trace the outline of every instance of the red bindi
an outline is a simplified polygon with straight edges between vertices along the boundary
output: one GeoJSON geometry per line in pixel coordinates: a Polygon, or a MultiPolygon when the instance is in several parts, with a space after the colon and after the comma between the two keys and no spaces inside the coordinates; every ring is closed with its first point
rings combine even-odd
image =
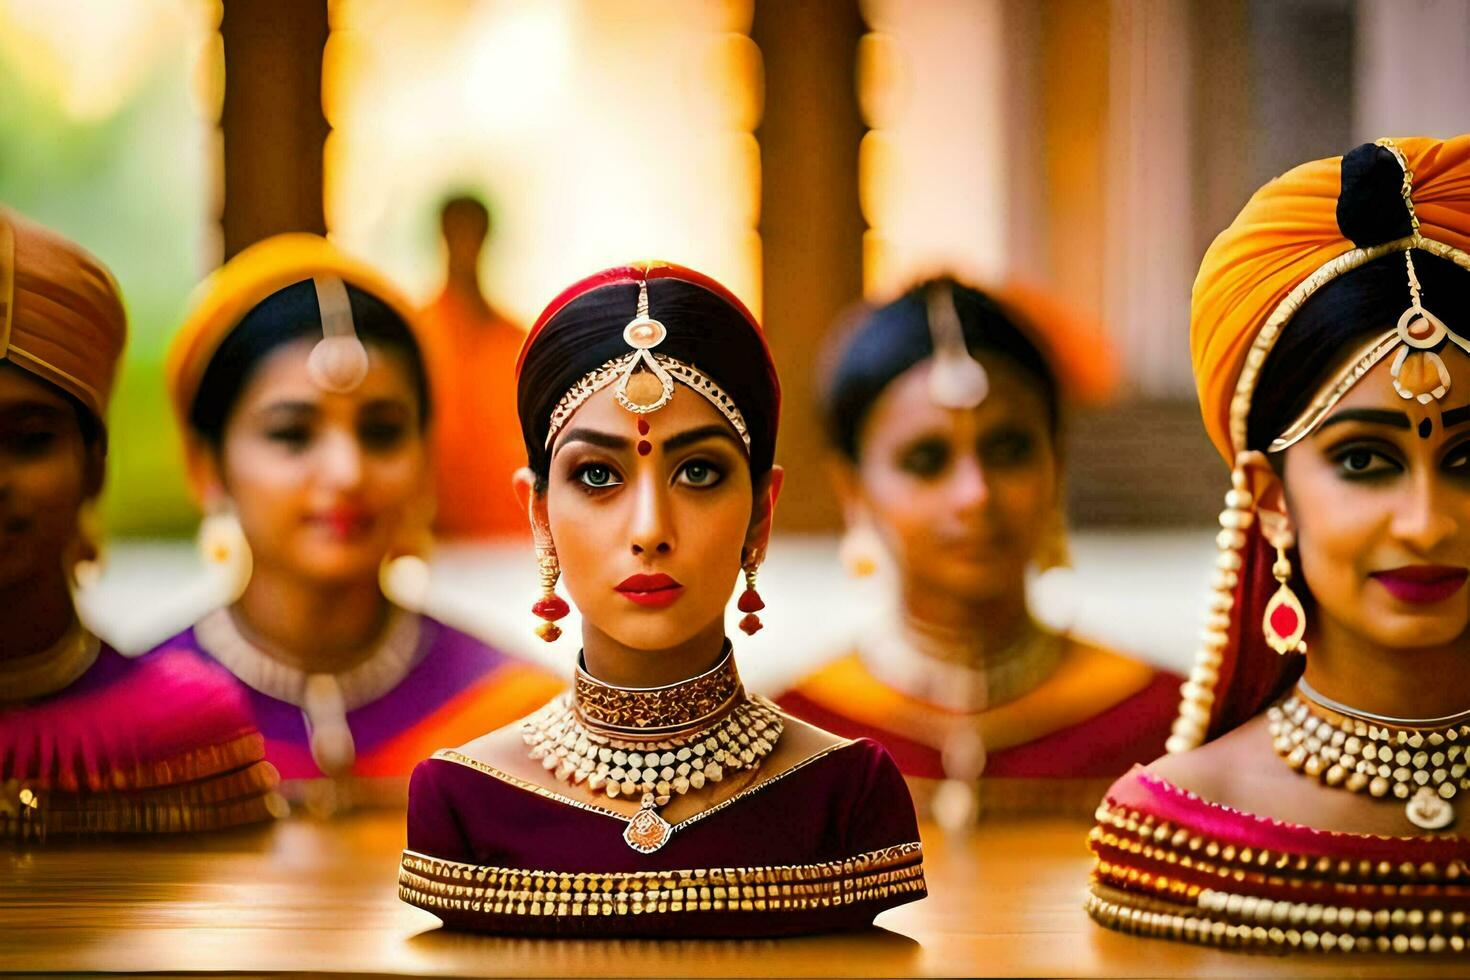
{"type": "Polygon", "coordinates": [[[652,446],[650,442],[646,440],[640,440],[637,445],[637,451],[640,456],[646,456],[652,451],[652,446]]]}
{"type": "Polygon", "coordinates": [[[641,418],[637,420],[637,427],[639,435],[646,435],[649,433],[650,429],[649,423],[644,419],[641,418]]]}

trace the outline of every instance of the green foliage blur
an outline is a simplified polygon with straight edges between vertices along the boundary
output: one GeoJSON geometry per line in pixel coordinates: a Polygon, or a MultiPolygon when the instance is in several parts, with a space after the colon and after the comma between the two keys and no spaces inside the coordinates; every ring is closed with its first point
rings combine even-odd
{"type": "Polygon", "coordinates": [[[109,535],[172,535],[188,533],[198,520],[183,481],[178,438],[164,392],[162,364],[167,344],[184,311],[190,289],[205,271],[206,204],[209,198],[208,128],[191,105],[189,56],[183,45],[167,45],[116,111],[100,119],[78,119],[67,113],[54,94],[41,90],[0,57],[0,202],[80,242],[111,267],[125,295],[130,331],[123,369],[111,404],[109,472],[102,517],[109,535]]]}

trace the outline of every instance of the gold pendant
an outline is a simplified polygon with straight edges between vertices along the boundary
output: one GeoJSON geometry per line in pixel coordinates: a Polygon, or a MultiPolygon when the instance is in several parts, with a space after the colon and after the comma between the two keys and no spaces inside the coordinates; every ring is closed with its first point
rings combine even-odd
{"type": "Polygon", "coordinates": [[[672,826],[658,814],[651,801],[646,800],[643,805],[629,821],[623,835],[625,842],[633,849],[645,854],[650,854],[660,849],[671,838],[673,831],[672,826]]]}
{"type": "Polygon", "coordinates": [[[1456,817],[1453,806],[1434,789],[1428,786],[1422,786],[1406,805],[1405,812],[1408,819],[1417,827],[1427,830],[1440,830],[1454,823],[1456,817]]]}

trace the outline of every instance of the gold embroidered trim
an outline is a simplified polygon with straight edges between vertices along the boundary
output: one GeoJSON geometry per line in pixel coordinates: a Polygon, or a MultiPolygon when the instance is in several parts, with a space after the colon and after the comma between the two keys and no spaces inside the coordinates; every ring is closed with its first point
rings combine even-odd
{"type": "Polygon", "coordinates": [[[86,789],[95,791],[114,790],[141,790],[202,780],[264,760],[264,737],[258,733],[252,732],[218,745],[200,747],[175,758],[151,762],[140,762],[130,769],[120,769],[106,772],[85,787],[80,783],[75,772],[68,770],[60,774],[53,784],[49,779],[31,781],[40,789],[52,788],[71,792],[86,789]]]}
{"type": "Polygon", "coordinates": [[[284,813],[283,802],[273,790],[279,780],[273,765],[263,762],[228,775],[192,784],[138,792],[94,792],[70,793],[29,789],[13,781],[0,788],[0,839],[44,839],[50,835],[165,833],[220,829],[266,820],[284,813]]]}
{"type": "MultiPolygon", "coordinates": [[[[625,824],[635,815],[573,799],[505,772],[485,763],[451,749],[441,749],[433,754],[432,758],[465,766],[523,790],[556,802],[613,818],[625,824]]],[[[672,831],[676,832],[722,810],[748,796],[764,789],[836,751],[853,744],[852,740],[844,740],[814,754],[761,782],[746,788],[733,796],[693,815],[672,826],[672,831]]]]}
{"type": "Polygon", "coordinates": [[[483,866],[447,861],[405,850],[399,871],[400,898],[419,907],[506,916],[630,916],[661,913],[751,911],[803,911],[880,900],[896,894],[923,894],[926,889],[922,867],[922,844],[911,842],[868,852],[844,860],[805,865],[610,873],[565,873],[483,866]]]}
{"type": "Polygon", "coordinates": [[[1465,913],[1403,908],[1372,910],[1254,900],[1246,896],[1211,893],[1207,909],[1154,901],[1094,882],[1084,902],[1085,911],[1102,926],[1133,934],[1174,939],[1206,945],[1245,948],[1279,948],[1310,951],[1424,953],[1465,952],[1465,913]]]}
{"type": "MultiPolygon", "coordinates": [[[[1234,876],[1248,871],[1271,875],[1273,883],[1291,876],[1307,881],[1329,881],[1341,884],[1388,885],[1411,889],[1414,883],[1470,883],[1470,864],[1461,859],[1441,864],[1356,860],[1240,846],[1104,800],[1095,813],[1098,824],[1089,838],[1095,849],[1098,842],[1140,854],[1146,846],[1153,851],[1145,856],[1185,867],[1202,867],[1220,875],[1234,876]]],[[[1372,838],[1376,840],[1392,840],[1398,838],[1372,838]]]]}

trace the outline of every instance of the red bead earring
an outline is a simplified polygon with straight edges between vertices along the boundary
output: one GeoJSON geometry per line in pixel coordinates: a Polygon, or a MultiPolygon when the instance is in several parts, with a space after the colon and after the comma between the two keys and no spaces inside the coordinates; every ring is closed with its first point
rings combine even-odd
{"type": "Polygon", "coordinates": [[[539,549],[538,558],[542,596],[532,607],[533,614],[545,621],[535,628],[536,635],[546,642],[553,642],[563,634],[555,622],[565,617],[570,610],[566,601],[556,594],[555,587],[560,574],[559,563],[554,548],[539,549]]]}
{"type": "Polygon", "coordinates": [[[739,623],[739,628],[748,635],[753,635],[764,627],[756,613],[766,607],[756,588],[756,579],[759,566],[754,560],[743,567],[747,587],[738,600],[737,609],[746,614],[739,623]]]}

